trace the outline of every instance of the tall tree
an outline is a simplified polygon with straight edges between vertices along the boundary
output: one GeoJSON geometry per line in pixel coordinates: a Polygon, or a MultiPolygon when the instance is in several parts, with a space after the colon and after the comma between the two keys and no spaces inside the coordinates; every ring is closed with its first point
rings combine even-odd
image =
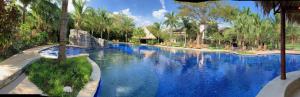
{"type": "Polygon", "coordinates": [[[94,21],[97,20],[97,15],[95,10],[93,10],[95,9],[90,7],[86,9],[83,21],[83,24],[84,30],[91,31],[91,34],[94,35],[94,31],[96,31],[97,27],[97,22],[94,21]]]}
{"type": "MultiPolygon", "coordinates": [[[[172,12],[170,13],[168,13],[165,15],[166,19],[164,22],[165,25],[166,23],[166,26],[170,27],[170,31],[171,29],[170,34],[170,40],[172,37],[172,36],[174,28],[176,28],[178,23],[177,19],[178,21],[178,17],[174,14],[176,13],[172,12]]],[[[170,41],[171,43],[171,39],[170,41]]]]}
{"type": "MultiPolygon", "coordinates": [[[[72,0],[72,3],[75,9],[75,12],[73,14],[74,22],[74,26],[76,30],[77,34],[77,37],[79,37],[79,33],[78,30],[81,30],[82,22],[83,19],[82,19],[84,16],[84,9],[86,2],[85,0],[72,0]]],[[[77,39],[77,43],[80,43],[80,41],[81,40],[77,39]]]]}
{"type": "Polygon", "coordinates": [[[127,16],[123,16],[123,20],[122,25],[124,26],[122,26],[125,33],[125,42],[128,42],[128,37],[131,37],[131,34],[128,34],[133,31],[135,24],[134,26],[133,19],[127,16]]]}
{"type": "Polygon", "coordinates": [[[74,25],[77,30],[81,29],[82,23],[83,18],[82,20],[83,16],[84,18],[84,10],[86,2],[85,0],[72,0],[72,3],[75,9],[75,11],[73,15],[75,21],[74,25]]]}
{"type": "Polygon", "coordinates": [[[19,18],[21,15],[19,11],[16,6],[12,3],[13,1],[0,0],[0,55],[6,55],[6,54],[5,50],[11,46],[15,38],[14,36],[18,29],[20,22],[20,18],[19,18]]]}
{"type": "Polygon", "coordinates": [[[60,64],[64,64],[66,59],[66,34],[67,30],[68,18],[67,7],[68,9],[68,0],[62,0],[62,12],[61,16],[60,31],[60,39],[59,50],[59,54],[58,59],[60,64]]]}
{"type": "Polygon", "coordinates": [[[60,3],[57,3],[51,2],[48,0],[33,0],[31,3],[31,10],[29,15],[28,16],[28,17],[32,17],[34,19],[31,19],[32,21],[25,22],[27,23],[29,22],[33,24],[32,27],[33,28],[37,31],[35,32],[46,32],[50,33],[48,34],[49,39],[55,39],[54,41],[58,41],[55,38],[58,38],[60,26],[59,23],[60,22],[61,10],[58,4],[60,3]]]}
{"type": "Polygon", "coordinates": [[[205,31],[205,26],[207,23],[211,18],[209,17],[210,15],[211,9],[212,9],[218,6],[218,2],[212,1],[207,1],[209,2],[192,3],[186,3],[180,2],[181,6],[180,5],[180,10],[179,14],[184,16],[188,16],[195,19],[195,20],[199,20],[199,26],[202,26],[200,27],[199,28],[199,32],[197,34],[197,39],[196,37],[197,45],[198,46],[200,45],[200,41],[203,45],[204,41],[205,31]],[[202,36],[202,40],[201,38],[202,36]]]}
{"type": "Polygon", "coordinates": [[[25,18],[27,9],[26,9],[28,5],[33,1],[31,0],[21,0],[19,1],[23,4],[22,9],[23,13],[23,17],[22,20],[23,18],[22,22],[25,23],[25,18]]]}

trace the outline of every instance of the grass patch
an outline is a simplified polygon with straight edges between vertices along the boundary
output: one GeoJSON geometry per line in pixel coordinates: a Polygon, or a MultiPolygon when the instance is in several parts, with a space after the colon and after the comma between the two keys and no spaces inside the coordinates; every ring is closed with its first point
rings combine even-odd
{"type": "Polygon", "coordinates": [[[224,48],[220,46],[208,46],[208,49],[213,50],[224,50],[224,48]]]}
{"type": "Polygon", "coordinates": [[[295,45],[290,44],[286,44],[286,49],[291,50],[300,50],[300,44],[293,44],[295,45]]]}
{"type": "Polygon", "coordinates": [[[0,62],[4,61],[5,58],[0,56],[0,62]]]}
{"type": "Polygon", "coordinates": [[[237,51],[238,54],[255,54],[255,53],[247,51],[237,51]]]}
{"type": "Polygon", "coordinates": [[[85,84],[89,81],[92,70],[92,66],[91,65],[88,61],[86,57],[77,57],[75,58],[71,58],[66,60],[66,65],[58,65],[57,60],[51,59],[47,59],[43,58],[33,63],[27,68],[26,73],[31,81],[37,85],[40,89],[50,96],[71,97],[76,97],[79,91],[83,88],[85,84]],[[71,86],[73,90],[73,92],[71,93],[67,93],[63,92],[63,90],[64,86],[71,86]]]}

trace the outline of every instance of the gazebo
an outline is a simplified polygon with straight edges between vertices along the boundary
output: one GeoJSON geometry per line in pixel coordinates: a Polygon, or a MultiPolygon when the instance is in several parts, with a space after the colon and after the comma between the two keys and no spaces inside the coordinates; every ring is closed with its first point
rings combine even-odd
{"type": "Polygon", "coordinates": [[[140,41],[140,43],[147,43],[148,40],[156,40],[157,38],[145,27],[143,27],[144,33],[145,33],[145,37],[143,37],[139,39],[140,41]]]}
{"type": "MultiPolygon", "coordinates": [[[[296,22],[300,23],[300,1],[255,1],[256,3],[256,5],[261,6],[264,12],[264,14],[270,14],[273,10],[274,14],[279,13],[280,13],[281,17],[281,21],[280,40],[280,45],[281,51],[280,49],[281,61],[281,79],[284,80],[286,79],[286,50],[285,46],[286,42],[285,43],[286,31],[286,20],[290,21],[291,22],[296,22]]],[[[208,0],[177,0],[175,1],[186,2],[203,2],[208,0]]]]}

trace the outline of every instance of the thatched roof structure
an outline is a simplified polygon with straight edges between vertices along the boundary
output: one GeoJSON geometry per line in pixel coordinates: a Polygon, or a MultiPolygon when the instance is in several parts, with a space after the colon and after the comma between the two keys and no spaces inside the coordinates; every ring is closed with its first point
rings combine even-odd
{"type": "Polygon", "coordinates": [[[156,37],[145,27],[143,27],[145,35],[145,37],[140,38],[142,39],[156,39],[156,37]]]}
{"type": "Polygon", "coordinates": [[[286,9],[286,15],[288,20],[292,22],[295,22],[300,23],[300,1],[255,1],[256,5],[261,7],[263,10],[264,14],[269,14],[273,11],[275,13],[279,13],[280,11],[280,7],[282,7],[286,9]]]}

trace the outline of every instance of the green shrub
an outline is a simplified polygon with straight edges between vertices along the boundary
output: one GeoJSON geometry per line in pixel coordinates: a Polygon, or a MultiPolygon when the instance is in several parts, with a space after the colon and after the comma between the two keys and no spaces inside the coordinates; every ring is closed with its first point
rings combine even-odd
{"type": "Polygon", "coordinates": [[[158,40],[149,40],[148,39],[147,44],[153,45],[159,43],[158,40]]]}
{"type": "Polygon", "coordinates": [[[129,42],[136,44],[139,44],[140,42],[141,41],[137,38],[130,38],[129,42]]]}
{"type": "Polygon", "coordinates": [[[75,97],[88,81],[89,81],[92,70],[92,67],[86,58],[87,57],[77,57],[75,58],[67,59],[66,61],[66,65],[59,65],[56,61],[58,60],[51,59],[47,59],[43,58],[33,63],[27,68],[26,73],[29,77],[29,79],[48,95],[50,96],[71,97],[75,97]],[[73,90],[73,92],[71,93],[67,93],[63,92],[63,88],[66,86],[71,86],[73,90]]]}

